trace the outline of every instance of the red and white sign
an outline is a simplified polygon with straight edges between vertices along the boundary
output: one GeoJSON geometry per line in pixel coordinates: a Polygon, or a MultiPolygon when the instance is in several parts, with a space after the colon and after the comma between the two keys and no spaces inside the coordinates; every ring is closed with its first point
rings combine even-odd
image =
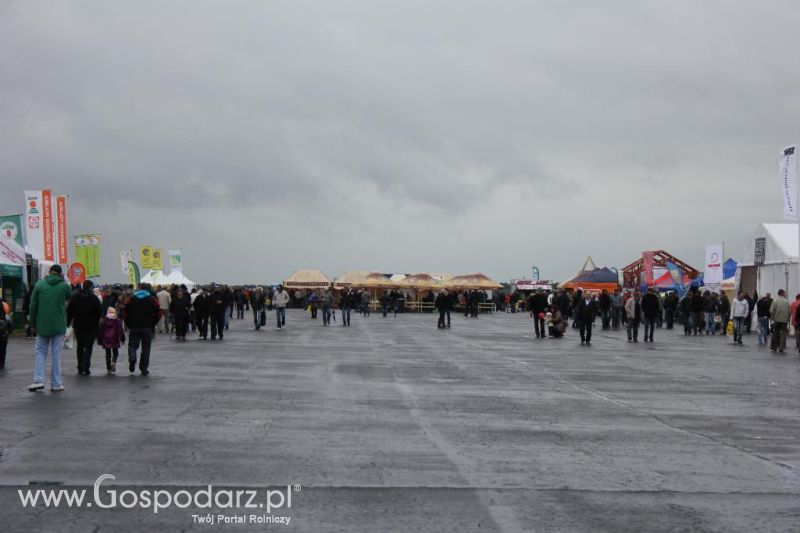
{"type": "Polygon", "coordinates": [[[44,250],[42,224],[42,190],[24,191],[26,204],[25,205],[25,228],[26,250],[36,259],[40,260],[44,258],[44,250]]]}
{"type": "Polygon", "coordinates": [[[66,196],[57,196],[56,201],[57,237],[58,261],[59,264],[67,264],[69,260],[68,257],[68,252],[69,246],[67,240],[67,228],[66,205],[66,196]]]}
{"type": "Polygon", "coordinates": [[[721,284],[723,280],[723,244],[719,243],[715,244],[708,244],[705,248],[705,254],[706,256],[703,280],[704,286],[713,292],[719,292],[721,284]]]}
{"type": "Polygon", "coordinates": [[[69,266],[67,273],[67,277],[71,285],[82,284],[86,279],[86,270],[83,264],[78,262],[75,262],[69,266]]]}
{"type": "Polygon", "coordinates": [[[41,191],[42,195],[42,220],[43,230],[44,260],[46,261],[55,262],[55,253],[54,228],[52,204],[52,190],[46,189],[41,191]]]}
{"type": "Polygon", "coordinates": [[[0,235],[0,264],[8,264],[18,266],[24,266],[26,263],[25,251],[23,247],[19,245],[15,239],[8,237],[4,235],[0,235]]]}

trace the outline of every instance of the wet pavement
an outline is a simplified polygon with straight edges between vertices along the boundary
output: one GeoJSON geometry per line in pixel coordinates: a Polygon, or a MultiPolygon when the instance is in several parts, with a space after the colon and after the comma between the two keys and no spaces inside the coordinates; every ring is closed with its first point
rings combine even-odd
{"type": "Polygon", "coordinates": [[[433,314],[353,317],[351,328],[325,327],[298,311],[289,311],[286,330],[253,330],[251,320],[233,320],[224,342],[194,340],[178,344],[162,336],[154,343],[150,376],[129,375],[123,361],[116,376],[106,376],[100,350],[95,351],[92,377],[76,376],[74,351],[64,351],[64,393],[27,393],[32,367],[33,342],[15,337],[10,344],[7,369],[0,374],[0,530],[109,531],[132,530],[437,531],[800,531],[800,358],[796,351],[780,356],[757,346],[754,334],[739,347],[720,337],[684,337],[681,331],[656,330],[655,344],[627,344],[622,331],[596,331],[591,347],[581,347],[572,329],[563,340],[537,340],[526,314],[498,314],[469,319],[454,314],[451,330],[437,330],[433,314]],[[212,484],[214,491],[257,491],[256,503],[291,494],[291,507],[229,507],[224,501],[205,507],[142,509],[142,491],[189,492],[190,497],[212,484]],[[101,485],[108,505],[107,488],[136,499],[137,508],[67,507],[23,507],[17,489],[84,489],[91,499],[95,480],[104,473],[116,476],[101,485]],[[289,525],[257,523],[265,516],[291,517],[289,525]],[[212,525],[197,523],[200,515],[216,519],[212,525]],[[245,524],[223,523],[241,517],[245,524]]]}

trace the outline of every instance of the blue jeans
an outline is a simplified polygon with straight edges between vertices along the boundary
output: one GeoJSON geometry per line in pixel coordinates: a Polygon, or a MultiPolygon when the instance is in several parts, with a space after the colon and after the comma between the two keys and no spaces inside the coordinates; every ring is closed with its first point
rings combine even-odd
{"type": "Polygon", "coordinates": [[[653,335],[655,327],[656,322],[656,318],[650,318],[644,317],[644,340],[648,340],[652,342],[653,340],[653,335]]]}
{"type": "Polygon", "coordinates": [[[139,369],[142,371],[147,371],[149,367],[149,361],[153,334],[152,329],[146,328],[135,328],[129,330],[128,360],[135,366],[137,359],[137,352],[141,342],[141,351],[139,363],[139,369]]]}
{"type": "Polygon", "coordinates": [[[350,323],[350,317],[351,311],[350,307],[345,307],[344,305],[341,309],[342,319],[343,325],[349,325],[350,323]]]}
{"type": "Polygon", "coordinates": [[[745,320],[746,322],[746,317],[733,317],[734,325],[734,342],[741,342],[742,336],[742,331],[744,328],[745,320]]]}
{"type": "Polygon", "coordinates": [[[758,317],[758,341],[759,345],[767,344],[769,337],[769,317],[758,317]]]}
{"type": "Polygon", "coordinates": [[[705,330],[706,334],[715,334],[715,330],[714,313],[712,312],[705,312],[705,330]]]}
{"type": "Polygon", "coordinates": [[[33,383],[44,383],[44,373],[48,350],[49,349],[52,355],[51,370],[51,387],[57,387],[61,386],[61,354],[63,346],[64,335],[42,336],[37,334],[35,344],[35,368],[33,378],[33,383]]]}
{"type": "Polygon", "coordinates": [[[276,307],[276,312],[277,324],[278,328],[280,328],[285,325],[285,307],[276,307]]]}
{"type": "Polygon", "coordinates": [[[225,311],[224,320],[224,325],[227,330],[229,326],[229,321],[231,317],[233,310],[232,306],[227,306],[225,311]]]}

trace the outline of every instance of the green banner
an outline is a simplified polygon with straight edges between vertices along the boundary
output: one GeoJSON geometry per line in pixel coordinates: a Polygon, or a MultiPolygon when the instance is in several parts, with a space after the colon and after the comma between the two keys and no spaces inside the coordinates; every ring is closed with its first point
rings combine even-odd
{"type": "Polygon", "coordinates": [[[129,284],[134,286],[134,288],[138,288],[140,281],[140,272],[137,264],[133,261],[129,261],[128,266],[129,284]]]}
{"type": "Polygon", "coordinates": [[[74,244],[76,261],[82,264],[86,270],[86,278],[93,278],[100,277],[101,273],[100,258],[100,234],[85,234],[74,237],[74,244]]]}
{"type": "Polygon", "coordinates": [[[13,239],[21,246],[24,246],[23,242],[22,227],[22,215],[10,215],[6,216],[0,216],[0,231],[5,237],[13,239]]]}

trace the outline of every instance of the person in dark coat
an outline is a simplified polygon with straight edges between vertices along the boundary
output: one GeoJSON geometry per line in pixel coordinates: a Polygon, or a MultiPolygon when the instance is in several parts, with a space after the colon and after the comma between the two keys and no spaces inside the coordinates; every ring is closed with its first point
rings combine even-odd
{"type": "Polygon", "coordinates": [[[540,290],[531,295],[530,304],[530,310],[533,316],[536,337],[543,339],[547,338],[547,331],[545,328],[545,316],[548,307],[547,302],[547,297],[544,292],[540,290]]]}
{"type": "Polygon", "coordinates": [[[641,298],[641,309],[644,320],[644,342],[653,342],[653,335],[658,315],[660,310],[659,305],[659,300],[654,288],[650,287],[645,295],[641,298]]]}
{"type": "Polygon", "coordinates": [[[442,329],[447,327],[445,316],[449,308],[450,303],[450,299],[447,291],[443,290],[438,294],[436,298],[435,303],[436,308],[439,313],[439,317],[437,325],[438,329],[442,329]]]}
{"type": "Polygon", "coordinates": [[[162,318],[162,311],[157,298],[150,289],[150,284],[140,282],[139,287],[125,302],[123,319],[129,331],[128,355],[130,372],[134,372],[137,361],[137,352],[141,342],[141,357],[139,361],[139,368],[143,376],[149,375],[149,365],[151,345],[156,326],[162,318]]]}
{"type": "Polygon", "coordinates": [[[185,337],[188,327],[188,322],[191,303],[189,297],[182,289],[177,289],[175,298],[171,300],[169,309],[174,321],[175,334],[178,341],[186,341],[185,337]]]}
{"type": "Polygon", "coordinates": [[[248,302],[252,309],[254,324],[256,330],[260,330],[262,319],[262,315],[266,312],[265,305],[266,299],[262,287],[257,287],[256,290],[249,293],[248,302]]]}
{"type": "Polygon", "coordinates": [[[102,317],[102,304],[93,291],[94,286],[92,280],[86,280],[83,284],[81,290],[72,296],[67,307],[67,324],[72,326],[76,342],[76,352],[77,366],[79,375],[90,375],[91,359],[94,343],[97,336],[100,321],[102,317]]]}
{"type": "Polygon", "coordinates": [[[691,309],[693,317],[693,335],[696,335],[702,331],[704,323],[704,316],[705,302],[703,297],[698,290],[694,289],[692,293],[691,305],[691,309]]]}
{"type": "Polygon", "coordinates": [[[210,297],[205,288],[201,288],[193,303],[193,307],[199,335],[203,339],[208,339],[208,332],[210,309],[210,297]]]}
{"type": "Polygon", "coordinates": [[[585,293],[579,288],[580,299],[577,301],[576,312],[576,320],[580,329],[581,344],[590,345],[592,333],[592,327],[593,321],[597,314],[597,304],[590,293],[585,293]]]}
{"type": "Polygon", "coordinates": [[[211,341],[216,340],[217,335],[222,341],[226,322],[228,315],[228,302],[227,297],[220,286],[216,286],[212,292],[210,300],[211,341]]]}
{"type": "Polygon", "coordinates": [[[666,325],[666,329],[673,329],[675,316],[678,308],[679,299],[675,292],[670,292],[665,296],[664,303],[664,308],[666,325]]]}

